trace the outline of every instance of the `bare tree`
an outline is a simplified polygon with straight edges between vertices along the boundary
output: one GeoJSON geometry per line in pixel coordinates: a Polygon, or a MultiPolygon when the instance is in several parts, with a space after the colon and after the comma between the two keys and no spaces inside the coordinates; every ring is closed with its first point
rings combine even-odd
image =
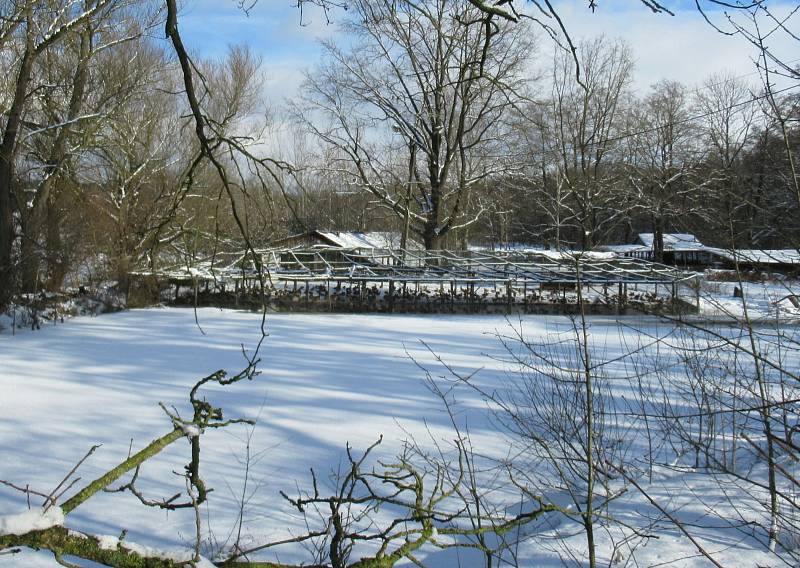
{"type": "Polygon", "coordinates": [[[39,85],[31,95],[27,115],[29,130],[19,143],[23,153],[19,161],[15,197],[21,225],[20,246],[21,289],[28,291],[37,289],[41,281],[51,289],[59,290],[70,265],[69,257],[74,243],[64,242],[68,237],[64,224],[69,209],[86,198],[82,190],[94,164],[85,159],[97,141],[97,133],[106,131],[113,116],[127,101],[133,92],[146,88],[152,90],[153,83],[147,83],[147,66],[114,65],[137,52],[146,52],[142,38],[155,15],[137,6],[119,6],[115,11],[100,14],[86,21],[80,30],[65,36],[61,50],[46,50],[37,61],[35,72],[39,85]]]}
{"type": "Polygon", "coordinates": [[[697,133],[696,126],[690,115],[691,109],[689,97],[684,86],[673,81],[663,81],[654,85],[650,94],[632,110],[632,125],[637,135],[627,138],[630,148],[630,158],[628,179],[632,187],[637,210],[649,218],[653,235],[653,257],[656,262],[664,262],[664,233],[684,216],[693,213],[693,193],[701,190],[704,184],[690,179],[699,159],[694,139],[697,133]]]}
{"type": "Polygon", "coordinates": [[[720,200],[722,225],[718,228],[727,236],[721,244],[734,249],[739,243],[739,232],[734,220],[738,218],[740,210],[746,206],[740,169],[741,160],[752,139],[752,134],[758,118],[758,108],[754,100],[752,88],[743,80],[727,75],[715,75],[708,78],[696,98],[696,106],[699,111],[701,134],[708,148],[706,162],[710,171],[705,174],[714,178],[714,183],[708,185],[707,195],[713,195],[720,200]]]}
{"type": "Polygon", "coordinates": [[[558,247],[568,244],[570,237],[587,251],[604,237],[628,211],[627,197],[621,190],[622,172],[618,165],[623,144],[620,135],[627,94],[632,72],[632,61],[629,48],[623,43],[600,37],[580,44],[580,66],[576,65],[571,56],[561,50],[555,50],[549,80],[551,91],[537,110],[530,112],[520,127],[530,148],[528,182],[533,191],[532,198],[544,215],[545,222],[552,225],[550,231],[558,247]],[[581,83],[575,81],[576,68],[581,76],[581,83]]]}
{"type": "Polygon", "coordinates": [[[159,249],[153,239],[164,245],[178,238],[177,228],[186,223],[188,216],[179,217],[184,196],[185,173],[197,152],[193,139],[181,130],[184,122],[180,117],[182,107],[180,99],[169,92],[177,90],[177,81],[168,75],[176,70],[163,52],[149,44],[133,44],[106,58],[103,79],[126,94],[105,122],[105,127],[97,130],[85,161],[94,164],[84,169],[81,176],[86,187],[86,199],[98,213],[91,226],[103,236],[94,244],[108,259],[112,278],[118,282],[121,290],[127,294],[130,270],[148,265],[147,255],[159,249]],[[125,63],[132,60],[138,62],[131,70],[125,63]],[[152,85],[160,85],[163,90],[153,92],[152,85]]]}
{"type": "MultiPolygon", "coordinates": [[[[13,91],[8,108],[0,143],[0,304],[5,304],[15,288],[14,284],[17,274],[17,264],[13,258],[15,235],[12,198],[15,185],[15,164],[20,145],[20,137],[28,127],[25,120],[25,113],[29,105],[35,66],[40,57],[49,49],[63,41],[73,32],[84,29],[87,23],[124,5],[124,0],[88,0],[84,2],[62,1],[54,3],[31,0],[7,3],[2,7],[8,10],[3,19],[5,28],[1,35],[3,48],[9,47],[16,55],[16,64],[13,73],[15,78],[11,86],[13,91]]],[[[40,126],[57,127],[52,123],[40,126]]],[[[78,72],[77,77],[79,88],[81,80],[78,72]]],[[[64,151],[55,151],[58,155],[64,151]]]]}
{"type": "Polygon", "coordinates": [[[478,204],[471,210],[474,187],[497,172],[504,162],[495,149],[499,142],[498,126],[514,101],[519,99],[520,80],[529,43],[522,28],[499,23],[456,0],[416,2],[353,2],[354,17],[345,27],[357,40],[357,47],[346,51],[332,44],[325,45],[330,62],[309,75],[306,85],[310,92],[302,118],[305,125],[343,158],[329,167],[348,174],[355,186],[367,191],[411,225],[429,249],[438,248],[447,232],[472,225],[485,209],[478,204]],[[396,159],[407,149],[405,163],[396,159]]]}

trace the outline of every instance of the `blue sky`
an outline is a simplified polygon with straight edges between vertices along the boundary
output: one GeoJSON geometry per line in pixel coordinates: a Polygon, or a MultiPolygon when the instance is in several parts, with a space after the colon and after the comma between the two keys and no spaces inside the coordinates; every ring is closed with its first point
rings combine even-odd
{"type": "Polygon", "coordinates": [[[319,39],[334,35],[338,26],[328,23],[322,10],[311,7],[304,11],[302,21],[300,11],[292,5],[292,0],[259,0],[247,14],[239,9],[237,0],[188,0],[181,13],[179,23],[186,44],[192,52],[204,57],[222,57],[230,44],[243,43],[249,45],[252,51],[263,59],[264,90],[270,105],[277,105],[296,93],[303,79],[303,71],[317,62],[322,57],[319,39]]]}
{"type": "Polygon", "coordinates": [[[327,24],[324,14],[318,9],[311,7],[304,9],[302,20],[300,10],[292,6],[290,0],[259,0],[247,13],[239,8],[236,0],[190,0],[182,10],[179,23],[186,42],[195,50],[205,56],[216,56],[224,53],[230,43],[248,43],[255,52],[261,54],[267,59],[315,59],[320,51],[315,39],[335,32],[337,26],[327,24]]]}
{"type": "MultiPolygon", "coordinates": [[[[679,80],[689,85],[695,85],[713,72],[728,71],[736,75],[745,75],[753,72],[753,49],[743,39],[726,37],[713,30],[696,11],[693,0],[666,1],[676,16],[653,14],[637,0],[600,0],[598,12],[590,13],[587,0],[559,0],[554,3],[573,37],[584,37],[602,34],[613,37],[621,37],[631,44],[636,62],[636,90],[645,91],[651,83],[663,78],[679,80]]],[[[266,95],[275,103],[294,94],[302,81],[302,71],[318,62],[321,52],[317,40],[322,37],[340,38],[335,21],[342,13],[333,13],[334,23],[329,25],[320,9],[308,8],[301,24],[300,11],[292,5],[294,0],[259,0],[247,15],[239,9],[237,0],[188,0],[179,21],[186,42],[194,53],[209,57],[220,56],[231,43],[247,43],[255,53],[262,56],[266,95]]],[[[799,56],[795,42],[788,42],[784,45],[776,38],[772,47],[786,53],[786,59],[799,56]]],[[[796,17],[788,24],[793,31],[800,33],[800,18],[796,17]]],[[[781,9],[779,0],[772,5],[773,9],[781,9]]]]}

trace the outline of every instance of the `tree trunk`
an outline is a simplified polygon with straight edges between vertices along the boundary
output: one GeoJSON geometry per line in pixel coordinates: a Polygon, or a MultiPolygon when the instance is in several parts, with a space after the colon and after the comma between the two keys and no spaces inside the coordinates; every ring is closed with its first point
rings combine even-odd
{"type": "MultiPolygon", "coordinates": [[[[30,290],[37,287],[43,258],[47,261],[48,287],[60,287],[65,268],[63,264],[64,256],[61,250],[60,217],[56,207],[58,183],[62,166],[67,158],[67,145],[69,130],[68,126],[62,126],[58,131],[46,160],[44,171],[45,177],[37,188],[30,211],[27,215],[23,245],[29,249],[28,254],[23,254],[22,284],[24,289],[30,290]],[[43,248],[42,242],[47,243],[43,248]]],[[[72,90],[68,107],[62,121],[70,122],[78,118],[83,108],[84,97],[88,76],[88,68],[92,53],[92,30],[88,21],[80,35],[80,56],[72,79],[72,90]]]]}
{"type": "Polygon", "coordinates": [[[653,261],[659,263],[663,263],[664,259],[664,235],[663,220],[660,215],[654,215],[652,220],[653,232],[653,242],[652,247],[653,251],[653,261]]]}
{"type": "Polygon", "coordinates": [[[26,219],[22,224],[22,233],[19,248],[20,253],[17,266],[19,289],[23,292],[34,292],[39,290],[39,279],[40,255],[41,245],[37,242],[35,233],[32,227],[31,219],[26,219]]]}
{"type": "Polygon", "coordinates": [[[441,185],[431,183],[430,196],[428,205],[430,208],[426,215],[426,220],[423,231],[423,237],[426,250],[437,250],[441,248],[441,240],[446,231],[441,226],[441,201],[442,189],[441,185]]]}
{"type": "Polygon", "coordinates": [[[423,236],[425,249],[429,251],[434,250],[439,250],[441,246],[441,236],[435,231],[435,227],[430,227],[431,223],[426,223],[425,230],[423,236]]]}
{"type": "Polygon", "coordinates": [[[50,200],[47,210],[46,233],[46,253],[47,275],[46,285],[48,290],[55,292],[61,290],[69,267],[69,256],[64,247],[60,228],[62,220],[58,204],[58,198],[50,200]]]}
{"type": "Polygon", "coordinates": [[[30,81],[35,55],[33,41],[29,34],[28,43],[21,61],[16,83],[14,97],[8,111],[6,127],[0,145],[0,306],[7,304],[10,300],[13,292],[16,272],[12,259],[15,236],[12,208],[12,190],[14,175],[14,164],[19,130],[25,105],[27,92],[30,81]]]}

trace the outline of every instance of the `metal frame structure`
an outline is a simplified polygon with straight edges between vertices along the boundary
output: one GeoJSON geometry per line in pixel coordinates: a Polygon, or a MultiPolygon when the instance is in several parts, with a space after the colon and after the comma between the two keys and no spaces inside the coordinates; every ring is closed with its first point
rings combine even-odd
{"type": "Polygon", "coordinates": [[[640,259],[593,252],[513,251],[418,251],[379,249],[354,249],[320,246],[308,248],[284,248],[252,250],[157,271],[135,273],[175,285],[174,301],[179,302],[181,287],[191,286],[196,301],[201,284],[209,294],[211,284],[221,294],[211,301],[232,302],[234,306],[264,300],[264,291],[275,309],[321,309],[325,311],[465,311],[469,313],[491,313],[521,309],[528,313],[553,308],[565,314],[579,307],[574,293],[580,288],[596,292],[591,300],[584,296],[583,307],[590,301],[593,310],[614,310],[618,313],[634,304],[681,311],[697,303],[698,286],[690,286],[692,299],[679,301],[680,284],[687,284],[701,275],[640,259]],[[667,300],[658,290],[666,291],[667,300]]]}
{"type": "MultiPolygon", "coordinates": [[[[675,284],[696,278],[698,274],[685,272],[669,266],[629,257],[613,257],[596,253],[580,253],[539,251],[509,252],[485,251],[413,251],[378,249],[344,249],[332,247],[316,247],[305,249],[269,249],[257,251],[259,263],[268,279],[288,282],[352,281],[428,283],[485,284],[513,283],[586,285],[619,284],[675,284]]],[[[234,263],[214,270],[214,277],[227,279],[256,278],[258,274],[257,264],[251,261],[252,252],[241,255],[234,263]]]]}

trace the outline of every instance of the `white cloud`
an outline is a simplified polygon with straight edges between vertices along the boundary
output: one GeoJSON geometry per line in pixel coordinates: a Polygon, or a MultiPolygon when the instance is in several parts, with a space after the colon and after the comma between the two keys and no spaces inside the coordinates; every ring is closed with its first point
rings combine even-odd
{"type": "MultiPolygon", "coordinates": [[[[625,40],[631,47],[636,64],[634,80],[634,89],[645,93],[653,83],[664,78],[680,81],[690,87],[697,86],[712,73],[727,72],[758,81],[753,60],[756,55],[754,48],[743,38],[726,36],[714,30],[689,2],[673,16],[653,13],[638,0],[602,0],[597,11],[592,13],[586,0],[557,0],[554,5],[574,39],[601,35],[625,40]]],[[[317,40],[330,38],[345,43],[338,26],[344,15],[340,12],[331,13],[332,23],[319,8],[308,7],[301,20],[299,11],[291,7],[289,0],[260,0],[248,17],[234,7],[235,3],[216,0],[196,0],[182,21],[192,39],[190,46],[205,55],[216,55],[226,43],[241,42],[249,44],[255,53],[263,56],[264,95],[270,106],[275,107],[297,96],[304,79],[303,72],[317,63],[322,53],[317,40]]],[[[798,42],[785,33],[777,33],[770,40],[770,47],[787,62],[798,57],[798,42]]],[[[774,13],[788,14],[796,5],[780,0],[770,6],[774,13]]],[[[789,29],[800,35],[800,15],[796,15],[788,21],[789,29]]],[[[550,40],[542,40],[539,45],[543,53],[550,53],[550,40]]],[[[725,25],[724,15],[718,11],[711,15],[718,24],[725,25]]],[[[273,149],[281,143],[264,143],[273,149]]]]}
{"type": "MultiPolygon", "coordinates": [[[[675,9],[675,16],[653,13],[637,0],[602,0],[595,14],[589,9],[587,0],[559,0],[553,3],[573,38],[603,35],[622,38],[630,44],[636,63],[634,87],[641,92],[662,78],[678,80],[690,86],[698,84],[711,73],[726,71],[738,76],[754,73],[755,49],[743,38],[724,36],[713,29],[694,7],[694,2],[683,3],[683,9],[675,9]]],[[[236,3],[216,0],[195,0],[186,9],[181,23],[187,30],[192,48],[206,55],[220,55],[228,43],[242,42],[250,45],[254,52],[263,55],[266,93],[275,105],[284,97],[293,97],[302,82],[302,71],[316,63],[322,55],[317,40],[327,38],[344,41],[337,24],[345,15],[340,11],[331,12],[329,19],[319,7],[307,5],[302,16],[289,0],[259,0],[247,16],[235,7],[236,3]]],[[[779,33],[770,38],[770,48],[787,60],[797,57],[798,42],[785,33],[779,33]]],[[[795,4],[780,0],[769,7],[775,14],[788,14],[795,4]]],[[[795,33],[800,34],[800,14],[795,14],[786,25],[795,33]]],[[[720,10],[710,14],[717,24],[724,26],[726,22],[720,10]]],[[[549,41],[541,41],[542,51],[549,51],[549,41]]]]}
{"type": "Polygon", "coordinates": [[[304,59],[284,59],[276,61],[266,61],[262,68],[262,73],[264,82],[263,91],[266,98],[273,104],[280,104],[285,99],[290,99],[296,97],[304,80],[304,70],[314,62],[304,59]]]}
{"type": "MultiPolygon", "coordinates": [[[[653,13],[637,0],[604,0],[593,14],[586,0],[562,0],[554,4],[573,38],[592,37],[602,34],[612,38],[621,38],[630,44],[635,61],[634,88],[640,92],[647,91],[652,84],[663,78],[684,82],[687,86],[696,86],[713,73],[726,72],[758,81],[754,63],[756,52],[750,43],[740,36],[726,36],[714,30],[691,4],[675,12],[674,16],[653,13]]],[[[327,38],[343,41],[336,22],[342,18],[341,12],[332,14],[333,23],[329,23],[324,13],[318,7],[305,13],[301,27],[299,12],[286,9],[277,14],[271,29],[278,32],[265,47],[282,46],[274,54],[264,53],[265,93],[274,104],[295,96],[303,81],[303,71],[316,63],[322,55],[316,40],[327,38]]],[[[785,33],[778,33],[771,38],[770,48],[787,61],[797,57],[798,42],[785,33]]],[[[784,2],[777,2],[770,7],[774,13],[787,14],[795,5],[784,2]]],[[[789,27],[800,34],[800,15],[789,20],[789,27]]],[[[722,12],[709,14],[719,26],[726,25],[722,12]]],[[[542,50],[549,53],[550,41],[540,42],[542,50]]]]}
{"type": "MultiPolygon", "coordinates": [[[[723,35],[712,28],[695,8],[676,10],[674,16],[653,13],[637,0],[609,0],[602,2],[595,13],[590,12],[586,0],[566,0],[554,4],[570,33],[575,38],[602,35],[621,38],[630,44],[636,63],[634,87],[639,91],[646,90],[650,85],[663,78],[677,80],[689,85],[696,85],[710,74],[726,71],[738,76],[751,74],[756,81],[754,58],[758,53],[743,37],[723,35]]],[[[797,58],[798,42],[783,32],[772,37],[770,47],[787,60],[797,58]]],[[[776,13],[786,13],[794,6],[777,2],[770,8],[776,13]]],[[[726,22],[721,12],[708,14],[717,25],[724,26],[726,22]]],[[[798,27],[799,19],[794,17],[794,27],[798,27]]]]}

